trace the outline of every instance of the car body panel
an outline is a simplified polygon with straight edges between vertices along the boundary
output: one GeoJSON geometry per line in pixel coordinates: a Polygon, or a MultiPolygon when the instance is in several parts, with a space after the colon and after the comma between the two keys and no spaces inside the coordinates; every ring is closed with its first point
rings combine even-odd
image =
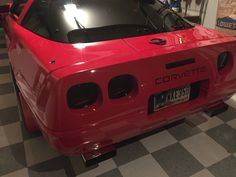
{"type": "Polygon", "coordinates": [[[29,107],[44,136],[54,148],[66,154],[76,154],[85,153],[117,143],[123,140],[157,128],[164,125],[182,118],[187,115],[203,110],[227,99],[236,91],[236,77],[235,52],[236,38],[197,25],[193,28],[171,32],[99,42],[70,44],[52,41],[37,35],[24,28],[20,24],[33,1],[29,0],[17,21],[10,15],[6,16],[4,24],[10,61],[16,81],[21,93],[21,97],[29,107]],[[148,104],[150,96],[168,90],[196,82],[200,82],[201,87],[199,97],[193,100],[166,108],[152,114],[148,114],[148,104]],[[67,100],[67,93],[70,87],[82,83],[90,83],[91,81],[98,84],[100,93],[97,102],[89,107],[76,110],[68,107],[67,100]],[[111,100],[108,95],[108,84],[111,79],[122,74],[133,75],[137,83],[136,89],[129,96],[116,100],[111,100]],[[224,74],[217,71],[217,58],[224,50],[232,53],[232,62],[224,74]],[[166,69],[166,64],[184,60],[194,58],[195,63],[170,69],[166,69]],[[150,44],[150,40],[158,38],[168,41],[165,45],[158,45],[150,44]]]}

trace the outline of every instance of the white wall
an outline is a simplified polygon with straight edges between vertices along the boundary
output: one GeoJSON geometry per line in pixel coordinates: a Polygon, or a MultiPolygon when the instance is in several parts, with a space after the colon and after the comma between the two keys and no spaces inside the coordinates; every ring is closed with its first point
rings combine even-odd
{"type": "Polygon", "coordinates": [[[207,9],[206,10],[205,18],[203,24],[205,26],[211,28],[215,28],[216,22],[217,10],[218,4],[218,0],[209,0],[207,9]]]}
{"type": "MultiPolygon", "coordinates": [[[[216,21],[216,17],[218,4],[218,0],[209,0],[208,2],[207,9],[205,9],[205,14],[202,16],[204,17],[203,20],[203,25],[209,28],[215,28],[216,21]]],[[[197,5],[195,2],[195,0],[193,0],[191,5],[188,9],[188,15],[199,15],[200,5],[197,5]]],[[[185,9],[185,3],[186,2],[182,1],[183,13],[185,9]]]]}

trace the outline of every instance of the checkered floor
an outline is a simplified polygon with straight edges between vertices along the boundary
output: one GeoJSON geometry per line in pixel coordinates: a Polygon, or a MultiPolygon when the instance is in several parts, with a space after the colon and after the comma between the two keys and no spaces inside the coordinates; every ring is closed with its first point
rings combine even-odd
{"type": "Polygon", "coordinates": [[[144,138],[122,146],[117,149],[117,156],[113,158],[88,168],[84,166],[81,157],[66,157],[52,150],[45,141],[40,133],[29,134],[26,130],[18,113],[17,102],[9,72],[9,67],[8,58],[3,34],[0,30],[0,176],[9,177],[38,177],[42,176],[47,177],[70,177],[74,176],[81,177],[146,177],[226,177],[236,177],[236,108],[236,101],[236,97],[228,102],[231,106],[228,111],[214,118],[210,118],[206,115],[201,113],[187,117],[185,121],[174,126],[171,126],[144,138]]]}

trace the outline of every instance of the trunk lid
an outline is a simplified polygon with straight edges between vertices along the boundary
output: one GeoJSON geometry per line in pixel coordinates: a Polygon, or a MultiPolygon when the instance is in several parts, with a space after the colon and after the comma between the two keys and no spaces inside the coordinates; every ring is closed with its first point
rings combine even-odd
{"type": "Polygon", "coordinates": [[[196,26],[194,27],[186,30],[182,30],[173,32],[163,33],[152,35],[145,36],[141,37],[131,38],[124,39],[128,44],[136,50],[138,51],[142,51],[155,49],[160,48],[164,50],[163,48],[167,48],[171,46],[176,47],[179,45],[193,43],[195,42],[200,44],[198,45],[201,46],[201,41],[211,40],[215,41],[212,39],[218,39],[226,36],[227,35],[205,28],[201,26],[196,26]],[[150,41],[154,39],[161,39],[166,41],[166,45],[162,45],[150,44],[150,41]]]}

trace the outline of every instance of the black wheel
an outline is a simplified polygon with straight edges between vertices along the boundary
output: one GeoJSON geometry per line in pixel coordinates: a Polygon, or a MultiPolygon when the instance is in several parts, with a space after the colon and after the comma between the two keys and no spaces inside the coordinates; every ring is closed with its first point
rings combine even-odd
{"type": "Polygon", "coordinates": [[[24,125],[29,132],[35,132],[39,131],[39,130],[38,126],[33,117],[33,115],[30,109],[24,99],[20,92],[20,90],[16,83],[16,81],[13,70],[12,71],[12,67],[10,64],[10,71],[13,84],[17,100],[19,113],[21,117],[23,122],[24,122],[24,125]]]}

